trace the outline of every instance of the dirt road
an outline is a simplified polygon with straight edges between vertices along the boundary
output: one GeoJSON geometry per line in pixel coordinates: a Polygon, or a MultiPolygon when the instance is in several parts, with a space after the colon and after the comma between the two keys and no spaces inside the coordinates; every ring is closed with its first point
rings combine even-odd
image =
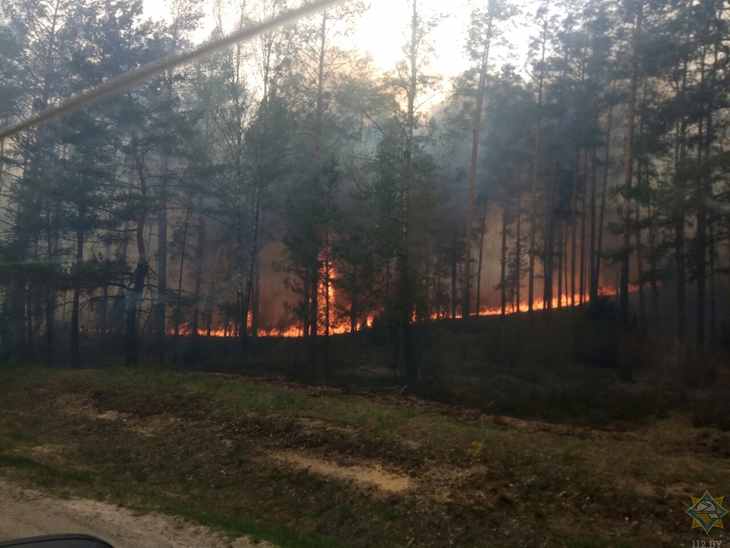
{"type": "Polygon", "coordinates": [[[0,478],[0,540],[4,540],[48,534],[79,533],[94,535],[110,543],[116,548],[251,548],[272,548],[270,544],[261,542],[257,543],[246,538],[240,538],[233,541],[204,527],[193,525],[181,519],[153,514],[137,515],[129,510],[117,506],[84,499],[58,499],[39,492],[22,488],[0,478]]]}

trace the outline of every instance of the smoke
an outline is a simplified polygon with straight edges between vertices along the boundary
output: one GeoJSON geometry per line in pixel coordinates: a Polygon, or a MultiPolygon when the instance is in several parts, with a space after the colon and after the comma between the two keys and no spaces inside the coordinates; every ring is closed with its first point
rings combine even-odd
{"type": "Polygon", "coordinates": [[[215,52],[237,43],[249,41],[258,36],[344,1],[345,0],[316,0],[304,5],[243,29],[234,32],[222,38],[208,42],[190,51],[171,55],[160,60],[114,77],[100,85],[70,98],[59,105],[48,109],[16,124],[0,129],[0,142],[26,129],[44,124],[52,120],[78,110],[87,105],[100,99],[121,93],[167,70],[199,60],[215,52]]]}

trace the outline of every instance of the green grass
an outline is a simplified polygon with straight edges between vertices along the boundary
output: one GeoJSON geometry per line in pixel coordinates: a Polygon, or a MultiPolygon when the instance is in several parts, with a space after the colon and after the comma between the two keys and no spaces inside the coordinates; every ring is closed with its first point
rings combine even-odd
{"type": "Polygon", "coordinates": [[[98,472],[94,473],[54,467],[23,456],[6,453],[9,448],[18,451],[22,446],[8,444],[6,438],[0,438],[4,450],[0,455],[0,474],[5,473],[16,479],[30,481],[35,486],[40,487],[60,496],[74,495],[111,500],[123,504],[136,511],[155,511],[178,516],[223,532],[233,537],[244,536],[271,542],[283,548],[334,548],[340,546],[335,540],[319,535],[301,534],[285,526],[268,524],[245,516],[234,516],[206,508],[195,500],[187,499],[182,502],[173,498],[162,496],[154,490],[138,485],[134,486],[98,472]]]}
{"type": "Polygon", "coordinates": [[[384,546],[489,546],[530,545],[531,539],[545,538],[550,546],[585,547],[618,546],[603,535],[625,526],[623,512],[631,507],[647,514],[646,531],[622,529],[626,546],[652,545],[651,526],[670,531],[678,546],[689,534],[669,520],[668,507],[683,512],[685,494],[669,488],[685,484],[692,493],[730,484],[730,470],[712,449],[730,440],[713,428],[694,429],[686,416],[649,423],[642,421],[625,433],[568,424],[499,422],[457,409],[407,399],[345,394],[336,391],[201,373],[177,373],[153,368],[63,371],[12,368],[0,370],[0,407],[8,412],[0,416],[0,474],[9,474],[58,492],[114,501],[142,511],[159,511],[182,516],[234,535],[247,534],[285,547],[384,546]],[[261,455],[281,449],[305,451],[332,459],[369,461],[406,472],[418,481],[418,494],[380,498],[347,484],[263,462],[261,455]],[[59,412],[55,400],[70,395],[95,404],[100,412],[112,409],[139,418],[168,414],[179,418],[179,426],[161,436],[140,436],[122,424],[59,412]],[[41,461],[28,449],[43,444],[67,444],[66,463],[41,461]],[[340,429],[307,431],[300,418],[316,419],[340,429]],[[557,516],[570,523],[570,534],[551,522],[557,516]],[[476,475],[460,483],[458,471],[474,469],[476,475]],[[709,439],[706,449],[697,448],[698,435],[709,439]],[[592,501],[589,513],[579,511],[587,497],[592,501]],[[514,518],[524,526],[518,529],[509,525],[514,518]],[[504,530],[502,536],[492,534],[494,528],[504,530]]]}
{"type": "Polygon", "coordinates": [[[0,454],[0,470],[3,468],[12,468],[18,471],[26,472],[32,474],[36,482],[43,486],[48,487],[56,485],[77,484],[93,484],[95,475],[91,473],[72,469],[62,469],[47,465],[25,457],[16,455],[0,454]]]}

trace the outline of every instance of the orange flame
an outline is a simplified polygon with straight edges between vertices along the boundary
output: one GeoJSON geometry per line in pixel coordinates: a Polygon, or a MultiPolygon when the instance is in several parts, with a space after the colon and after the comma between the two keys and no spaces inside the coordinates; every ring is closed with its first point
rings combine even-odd
{"type": "MultiPolygon", "coordinates": [[[[337,295],[334,282],[337,278],[337,273],[334,267],[330,267],[329,278],[329,287],[326,288],[327,283],[324,277],[320,283],[320,293],[329,296],[330,305],[329,309],[330,335],[336,335],[350,334],[350,327],[347,322],[337,321],[335,310],[336,299],[337,295]]],[[[295,325],[284,328],[259,329],[258,336],[265,338],[300,338],[304,336],[303,328],[295,325]]],[[[198,327],[198,336],[209,336],[219,338],[232,338],[236,336],[233,329],[226,329],[219,327],[211,329],[209,333],[207,328],[198,327]]],[[[572,300],[569,295],[556,296],[552,300],[552,309],[570,308],[572,300]]],[[[479,312],[479,317],[501,316],[502,312],[501,306],[483,306],[479,312]]],[[[518,307],[509,302],[506,308],[506,315],[529,312],[527,302],[521,302],[518,307]]],[[[598,290],[601,297],[612,297],[618,294],[618,289],[603,287],[598,290]]],[[[358,327],[362,329],[365,327],[372,328],[377,317],[371,313],[358,327]]],[[[538,311],[545,309],[543,298],[535,298],[533,302],[533,310],[538,311]]],[[[180,335],[189,336],[193,333],[189,323],[180,325],[180,335]]],[[[441,320],[451,316],[436,312],[431,315],[430,320],[441,320]]],[[[318,334],[322,336],[326,334],[326,327],[319,321],[318,334]]],[[[326,316],[326,303],[320,303],[320,316],[326,316]]],[[[583,294],[584,305],[590,302],[590,294],[583,294]]],[[[637,291],[639,287],[632,284],[630,288],[631,293],[637,291]]],[[[580,294],[576,293],[575,298],[576,303],[580,303],[580,294]]],[[[457,313],[456,318],[461,319],[463,314],[457,313]]],[[[411,320],[416,321],[415,311],[411,320]]]]}

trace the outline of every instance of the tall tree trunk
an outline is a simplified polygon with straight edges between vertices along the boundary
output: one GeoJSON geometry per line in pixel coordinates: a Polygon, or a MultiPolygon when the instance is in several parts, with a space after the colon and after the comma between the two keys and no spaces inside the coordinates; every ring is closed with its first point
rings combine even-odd
{"type": "Polygon", "coordinates": [[[133,286],[130,293],[127,297],[126,308],[126,325],[125,348],[125,362],[127,366],[139,365],[139,339],[137,321],[138,308],[139,304],[142,300],[146,276],[148,271],[148,265],[143,255],[139,259],[134,274],[133,286]]]}
{"type": "Polygon", "coordinates": [[[328,381],[331,377],[329,354],[329,338],[331,334],[332,322],[331,312],[334,305],[331,301],[331,265],[329,251],[329,239],[327,236],[326,241],[326,245],[324,263],[325,270],[324,275],[324,282],[323,286],[325,303],[324,304],[324,314],[325,320],[324,333],[325,337],[323,347],[324,379],[328,381]]]}
{"type": "Polygon", "coordinates": [[[399,290],[400,298],[400,304],[401,350],[405,367],[406,379],[409,385],[413,385],[417,382],[419,371],[414,352],[411,320],[413,305],[410,254],[409,246],[410,240],[409,222],[410,212],[410,193],[415,181],[414,172],[415,132],[416,120],[415,105],[418,89],[418,49],[420,41],[421,28],[417,0],[411,0],[412,13],[411,18],[411,33],[408,51],[408,58],[410,73],[407,97],[407,132],[405,156],[405,175],[402,179],[400,202],[401,234],[398,259],[400,284],[399,290]]]}
{"type": "Polygon", "coordinates": [[[557,259],[558,277],[557,304],[558,309],[562,308],[563,303],[564,277],[563,279],[564,268],[567,268],[566,253],[567,249],[567,238],[565,237],[567,229],[564,223],[560,223],[558,229],[558,244],[557,242],[558,255],[557,259]]]}
{"type": "Polygon", "coordinates": [[[478,259],[477,284],[476,291],[476,313],[478,316],[481,312],[481,288],[482,286],[481,281],[483,269],[484,251],[484,245],[486,234],[487,203],[485,199],[482,210],[480,221],[479,252],[478,259]]]}
{"type": "MultiPolygon", "coordinates": [[[[696,261],[698,291],[697,292],[697,345],[700,350],[704,350],[706,346],[707,298],[707,267],[708,239],[708,222],[707,202],[712,196],[712,172],[710,154],[713,137],[713,95],[715,91],[715,79],[718,55],[718,42],[716,38],[714,50],[714,60],[710,74],[706,76],[706,62],[707,48],[703,45],[700,62],[700,88],[702,97],[707,97],[706,103],[702,106],[704,111],[700,118],[699,129],[698,163],[697,230],[696,261]]],[[[715,17],[715,13],[707,13],[708,8],[712,9],[712,2],[703,3],[706,21],[705,36],[709,35],[711,27],[711,19],[715,17]]]]}
{"type": "Polygon", "coordinates": [[[652,206],[652,201],[650,198],[649,209],[649,235],[648,240],[649,250],[648,254],[651,272],[652,312],[651,312],[653,322],[658,322],[661,318],[659,311],[659,298],[658,267],[657,237],[658,233],[656,222],[656,208],[652,206]]]}
{"type": "Polygon", "coordinates": [[[309,280],[309,270],[307,269],[304,274],[304,277],[302,281],[303,291],[303,332],[305,339],[311,336],[310,324],[311,306],[311,284],[309,280]]]}
{"type": "MultiPolygon", "coordinates": [[[[644,271],[644,250],[642,234],[642,221],[641,200],[637,200],[635,215],[635,237],[637,278],[639,299],[639,323],[642,334],[645,334],[648,328],[647,317],[647,308],[645,294],[644,271]]],[[[642,156],[637,160],[638,174],[638,180],[637,184],[643,196],[649,196],[649,173],[647,168],[645,159],[646,151],[642,151],[642,156]]],[[[647,99],[647,81],[644,80],[642,88],[642,99],[640,108],[639,123],[639,134],[642,142],[645,134],[646,117],[645,115],[647,99]]]]}
{"type": "Polygon", "coordinates": [[[589,268],[590,283],[589,294],[589,301],[595,303],[598,298],[598,273],[597,269],[598,257],[596,256],[597,222],[597,195],[598,151],[595,145],[591,148],[590,205],[590,237],[589,250],[588,254],[590,263],[589,268]]]}
{"type": "MultiPolygon", "coordinates": [[[[206,257],[205,248],[207,244],[206,235],[207,228],[205,215],[201,212],[199,216],[197,231],[196,262],[194,288],[194,303],[191,329],[194,345],[197,344],[200,325],[200,303],[202,296],[203,272],[205,265],[206,257]]],[[[202,205],[203,204],[199,204],[199,212],[202,205]]]]}
{"type": "MultiPolygon", "coordinates": [[[[358,320],[359,312],[357,291],[352,291],[350,298],[350,334],[355,335],[358,329],[358,320]]],[[[358,278],[358,272],[357,267],[353,267],[352,279],[353,283],[352,286],[355,288],[359,287],[358,278]]]]}
{"type": "Polygon", "coordinates": [[[458,258],[457,247],[458,241],[456,233],[454,236],[454,241],[453,250],[451,258],[451,307],[451,311],[450,315],[452,320],[456,319],[458,303],[457,285],[458,263],[458,258]]]}
{"type": "Polygon", "coordinates": [[[716,261],[717,257],[715,240],[716,236],[716,231],[714,219],[708,219],[709,245],[709,303],[710,307],[709,328],[709,341],[711,350],[715,350],[717,345],[717,299],[716,276],[716,261]]]}
{"type": "MultiPolygon", "coordinates": [[[[719,53],[721,46],[721,34],[715,29],[715,38],[713,50],[714,57],[709,77],[709,95],[706,113],[705,161],[707,165],[703,171],[705,200],[714,200],[714,194],[712,182],[712,160],[711,156],[712,146],[715,139],[715,126],[714,121],[715,97],[717,81],[717,72],[719,64],[719,53]]],[[[717,296],[716,289],[716,233],[715,220],[712,215],[707,218],[707,229],[709,233],[709,258],[710,310],[710,332],[709,336],[710,348],[714,350],[716,346],[716,300],[717,296]]],[[[716,3],[712,3],[708,6],[713,10],[712,18],[716,21],[715,25],[722,24],[722,12],[717,12],[716,3]]],[[[713,361],[709,373],[711,382],[716,381],[716,369],[713,361]]],[[[710,29],[708,24],[708,35],[710,29]]],[[[724,7],[724,2],[720,5],[724,7]]]]}
{"type": "Polygon", "coordinates": [[[139,184],[142,204],[139,210],[136,229],[137,263],[134,273],[131,291],[127,294],[125,303],[126,307],[125,314],[126,325],[125,342],[125,362],[128,367],[139,363],[138,307],[143,297],[145,281],[149,269],[144,234],[146,226],[147,214],[147,188],[144,170],[144,160],[138,148],[137,140],[133,139],[132,149],[134,154],[134,159],[139,184]]]}
{"type": "Polygon", "coordinates": [[[508,217],[507,206],[504,206],[502,214],[502,224],[501,247],[500,270],[500,292],[501,314],[503,318],[506,316],[507,297],[506,289],[507,291],[506,271],[507,265],[507,241],[508,217]]]}
{"type": "Polygon", "coordinates": [[[611,151],[614,107],[611,105],[608,112],[607,120],[606,139],[604,159],[604,167],[602,175],[601,198],[598,227],[598,237],[596,257],[595,259],[596,263],[596,282],[600,288],[603,257],[604,230],[605,228],[605,217],[607,202],[609,171],[610,172],[611,151]]]}
{"type": "Polygon", "coordinates": [[[157,259],[158,281],[156,312],[157,346],[159,364],[164,364],[166,356],[166,322],[167,300],[167,279],[168,273],[167,264],[168,254],[167,250],[168,238],[167,210],[168,206],[168,177],[169,161],[166,154],[163,160],[163,170],[160,194],[160,205],[158,221],[158,254],[157,259]]]}
{"type": "MultiPolygon", "coordinates": [[[[46,337],[46,364],[51,367],[55,361],[55,320],[56,298],[56,288],[55,269],[54,276],[46,288],[45,311],[46,337]]],[[[46,228],[47,240],[47,250],[48,258],[55,266],[56,262],[56,246],[54,245],[57,239],[57,234],[52,225],[51,218],[51,209],[49,206],[48,215],[48,219],[46,228]]]]}
{"type": "Polygon", "coordinates": [[[553,300],[555,252],[555,200],[556,188],[559,182],[560,174],[560,166],[557,162],[554,168],[554,172],[548,177],[545,198],[545,216],[544,259],[544,285],[543,306],[544,310],[549,311],[553,308],[553,300]]]}
{"type": "MultiPolygon", "coordinates": [[[[585,302],[586,264],[585,256],[586,250],[586,236],[587,224],[586,220],[587,204],[587,188],[588,166],[587,150],[584,154],[584,173],[581,187],[580,234],[579,284],[579,296],[578,301],[581,306],[585,302]]],[[[573,306],[576,298],[572,297],[573,306]]]]}
{"type": "MultiPolygon", "coordinates": [[[[685,236],[686,214],[684,181],[681,172],[684,168],[686,160],[686,136],[687,126],[684,117],[678,124],[675,143],[674,188],[675,195],[673,216],[674,224],[674,250],[676,270],[677,324],[677,337],[680,342],[686,339],[687,325],[686,278],[685,236]]],[[[687,82],[687,59],[683,63],[680,95],[685,96],[687,82]]]]}
{"type": "MultiPolygon", "coordinates": [[[[644,0],[638,0],[635,17],[632,41],[630,89],[627,110],[627,122],[624,157],[624,184],[627,193],[630,197],[634,175],[634,142],[637,95],[639,80],[639,50],[640,36],[642,31],[644,0]]],[[[627,198],[624,208],[624,221],[621,281],[621,306],[622,322],[625,329],[629,329],[630,321],[629,294],[630,259],[631,237],[631,207],[629,202],[630,198],[627,198]]],[[[622,372],[625,380],[630,380],[632,376],[632,370],[628,367],[622,372]]],[[[630,364],[630,359],[625,362],[630,364]]]]}
{"type": "MultiPolygon", "coordinates": [[[[696,340],[697,348],[701,351],[705,349],[706,337],[706,298],[707,268],[706,264],[707,246],[707,222],[705,178],[702,174],[704,160],[703,156],[704,148],[704,121],[702,118],[699,123],[699,143],[697,154],[697,168],[699,174],[697,187],[697,230],[695,246],[695,265],[697,281],[696,324],[696,340]]],[[[702,67],[702,74],[704,80],[704,61],[702,67]]]]}
{"type": "Polygon", "coordinates": [[[80,367],[81,360],[80,355],[80,346],[79,335],[80,327],[79,323],[80,305],[81,283],[81,274],[84,252],[84,236],[83,232],[79,230],[76,234],[76,250],[73,287],[73,294],[71,318],[70,348],[71,352],[71,363],[72,367],[76,368],[80,367]]]}
{"type": "Polygon", "coordinates": [[[686,318],[687,314],[686,295],[686,277],[685,254],[685,219],[684,208],[680,206],[675,212],[674,227],[674,250],[676,270],[677,325],[677,337],[681,342],[686,338],[687,323],[686,318]]]}
{"type": "Polygon", "coordinates": [[[519,196],[517,199],[517,233],[515,237],[515,282],[514,293],[517,306],[516,311],[520,312],[520,304],[522,296],[520,291],[522,283],[522,205],[519,196]]]}
{"type": "Polygon", "coordinates": [[[646,329],[647,325],[647,314],[645,293],[644,272],[644,267],[643,244],[641,228],[642,218],[640,205],[637,202],[635,214],[635,233],[636,261],[637,277],[639,304],[639,325],[643,333],[646,329]]]}
{"type": "Polygon", "coordinates": [[[479,159],[481,128],[485,97],[488,68],[493,30],[493,1],[489,0],[488,5],[488,13],[487,28],[482,48],[482,52],[479,69],[479,80],[472,129],[472,145],[468,181],[468,200],[465,219],[464,294],[462,310],[462,318],[467,319],[470,315],[472,276],[471,272],[472,252],[472,234],[476,196],[476,190],[477,170],[479,159]]]}
{"type": "Polygon", "coordinates": [[[257,258],[254,276],[254,281],[252,301],[251,326],[251,338],[255,340],[259,335],[261,316],[260,318],[261,310],[261,263],[257,258]]]}
{"type": "Polygon", "coordinates": [[[316,377],[317,353],[317,338],[319,334],[319,296],[320,274],[319,261],[316,266],[311,268],[310,277],[310,298],[311,296],[309,315],[309,319],[310,339],[308,347],[309,357],[309,363],[312,375],[316,377]]]}
{"type": "MultiPolygon", "coordinates": [[[[323,177],[322,151],[324,111],[325,58],[327,41],[328,11],[324,10],[321,17],[319,32],[319,44],[317,74],[317,90],[315,110],[314,149],[314,160],[317,171],[317,177],[323,177]]],[[[310,314],[310,337],[308,343],[310,368],[313,375],[317,376],[319,321],[319,297],[321,272],[320,257],[322,249],[317,249],[313,258],[311,294],[312,298],[310,314]]],[[[325,337],[329,338],[329,333],[325,331],[325,337]]],[[[325,370],[329,367],[325,363],[325,370]]]]}
{"type": "Polygon", "coordinates": [[[173,358],[175,364],[178,360],[178,349],[180,333],[180,328],[182,321],[182,303],[183,283],[185,260],[187,249],[188,232],[190,221],[192,214],[192,204],[187,210],[183,230],[183,237],[180,264],[178,278],[176,301],[174,323],[174,335],[173,358]]]}
{"type": "Polygon", "coordinates": [[[536,240],[538,217],[538,200],[537,191],[540,172],[542,121],[543,93],[545,73],[545,65],[548,23],[548,19],[544,18],[541,39],[541,59],[538,80],[537,120],[535,130],[534,156],[532,166],[531,189],[530,188],[532,209],[530,221],[528,277],[528,310],[532,316],[534,308],[535,284],[535,264],[537,256],[536,240]]]}
{"type": "Polygon", "coordinates": [[[253,215],[252,224],[250,231],[250,242],[249,251],[247,259],[247,267],[245,287],[242,296],[241,316],[240,321],[241,326],[239,334],[242,350],[245,356],[248,351],[249,327],[249,319],[253,297],[254,283],[254,279],[257,266],[257,261],[259,250],[259,241],[261,206],[261,195],[262,193],[261,184],[258,180],[255,184],[254,193],[253,215]]]}
{"type": "MultiPolygon", "coordinates": [[[[573,195],[571,201],[571,222],[570,226],[571,242],[571,261],[570,284],[570,292],[569,303],[571,307],[575,307],[576,303],[576,290],[577,244],[578,208],[580,189],[580,179],[581,181],[580,170],[581,165],[580,158],[581,156],[580,149],[576,146],[575,159],[575,174],[573,195]]],[[[568,281],[566,278],[566,293],[568,290],[568,281]]]]}

